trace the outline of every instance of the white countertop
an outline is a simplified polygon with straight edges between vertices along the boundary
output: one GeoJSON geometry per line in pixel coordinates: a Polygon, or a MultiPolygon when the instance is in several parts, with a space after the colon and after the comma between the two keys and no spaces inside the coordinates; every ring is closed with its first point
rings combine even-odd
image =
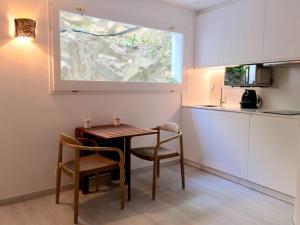
{"type": "Polygon", "coordinates": [[[216,111],[224,111],[229,112],[242,113],[260,115],[274,117],[286,118],[291,119],[295,119],[300,120],[300,115],[283,115],[267,113],[263,113],[263,111],[271,111],[268,109],[243,109],[238,106],[235,106],[225,105],[221,107],[217,106],[218,107],[207,107],[204,105],[182,105],[182,107],[187,108],[194,108],[207,110],[216,111]]]}

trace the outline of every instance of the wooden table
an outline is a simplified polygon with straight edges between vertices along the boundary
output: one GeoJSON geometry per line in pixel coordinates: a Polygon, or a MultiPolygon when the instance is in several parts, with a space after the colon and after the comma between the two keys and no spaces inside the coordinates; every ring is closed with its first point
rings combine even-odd
{"type": "Polygon", "coordinates": [[[75,130],[76,137],[89,137],[89,138],[93,137],[97,139],[108,140],[113,140],[124,139],[124,144],[123,149],[125,157],[125,184],[128,185],[128,200],[130,200],[131,190],[131,161],[130,153],[131,145],[131,140],[133,137],[140,136],[144,135],[157,134],[158,131],[150,129],[142,128],[135,127],[127,124],[122,124],[117,126],[113,125],[94,126],[88,129],[80,127],[75,130]]]}

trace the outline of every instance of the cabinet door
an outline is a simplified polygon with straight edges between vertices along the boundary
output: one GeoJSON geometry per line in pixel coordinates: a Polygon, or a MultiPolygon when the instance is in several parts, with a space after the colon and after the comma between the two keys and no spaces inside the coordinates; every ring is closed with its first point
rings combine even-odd
{"type": "Polygon", "coordinates": [[[223,65],[223,57],[224,35],[224,9],[219,9],[204,14],[200,14],[197,18],[196,27],[196,63],[195,61],[196,67],[200,67],[217,66],[223,65]]]}
{"type": "Polygon", "coordinates": [[[299,11],[300,7],[300,0],[267,0],[266,9],[265,31],[264,46],[264,61],[276,61],[283,60],[300,59],[300,26],[299,28],[300,15],[299,11]]]}
{"type": "Polygon", "coordinates": [[[246,179],[247,177],[248,146],[249,132],[249,119],[250,115],[246,114],[239,113],[219,112],[211,112],[211,161],[212,167],[216,169],[235,176],[246,179]]]}
{"type": "Polygon", "coordinates": [[[255,115],[251,117],[250,146],[249,151],[248,174],[248,179],[251,181],[270,188],[295,197],[296,191],[297,160],[299,132],[299,121],[297,120],[282,118],[255,115]]]}
{"type": "Polygon", "coordinates": [[[224,61],[225,65],[236,64],[251,63],[255,63],[262,62],[263,52],[263,42],[265,5],[265,0],[245,0],[229,5],[226,9],[225,23],[224,56],[224,61]]]}
{"type": "Polygon", "coordinates": [[[184,152],[185,158],[193,162],[199,163],[208,166],[210,165],[210,142],[209,144],[210,136],[210,111],[206,110],[197,109],[191,108],[183,108],[183,121],[182,119],[183,126],[183,130],[184,152]]]}

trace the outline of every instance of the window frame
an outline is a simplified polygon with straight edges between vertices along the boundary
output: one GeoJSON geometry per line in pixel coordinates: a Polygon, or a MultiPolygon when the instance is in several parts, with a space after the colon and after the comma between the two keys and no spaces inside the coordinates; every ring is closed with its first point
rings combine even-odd
{"type": "Polygon", "coordinates": [[[83,4],[82,2],[78,3],[73,0],[55,0],[53,1],[49,1],[49,34],[50,68],[50,91],[51,93],[63,91],[133,91],[183,91],[186,83],[185,61],[186,41],[186,33],[184,29],[176,28],[172,24],[169,26],[154,26],[151,22],[148,24],[143,24],[130,21],[124,17],[111,13],[99,12],[99,7],[88,7],[93,3],[86,0],[83,4]],[[137,25],[145,27],[179,33],[183,34],[182,58],[182,68],[181,75],[182,73],[181,83],[176,84],[168,83],[158,83],[136,82],[89,81],[79,81],[61,80],[60,67],[60,53],[59,16],[59,10],[75,13],[80,13],[77,8],[84,9],[84,15],[125,23],[137,25]]]}

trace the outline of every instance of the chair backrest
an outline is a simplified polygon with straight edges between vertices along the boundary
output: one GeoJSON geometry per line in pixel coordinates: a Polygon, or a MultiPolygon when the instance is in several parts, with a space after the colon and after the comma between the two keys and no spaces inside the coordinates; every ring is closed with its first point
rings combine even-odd
{"type": "MultiPolygon", "coordinates": [[[[182,131],[181,131],[179,126],[175,123],[166,123],[157,127],[156,129],[160,130],[159,131],[157,134],[157,143],[156,147],[162,146],[161,145],[174,140],[177,139],[179,139],[180,146],[180,150],[181,154],[183,152],[182,135],[182,131]],[[161,139],[160,131],[165,131],[173,133],[175,133],[175,135],[173,135],[162,140],[161,139]]],[[[159,148],[156,148],[156,152],[157,150],[159,148]]]]}
{"type": "Polygon", "coordinates": [[[79,173],[80,167],[80,162],[79,157],[80,159],[80,151],[78,148],[78,147],[82,147],[82,145],[81,143],[70,136],[66,134],[62,133],[60,135],[59,147],[58,162],[58,166],[62,163],[63,157],[63,146],[69,147],[68,149],[74,150],[75,158],[75,173],[79,173]]]}
{"type": "Polygon", "coordinates": [[[175,133],[180,133],[181,131],[179,126],[175,123],[167,123],[160,125],[158,128],[161,130],[167,131],[175,133]]]}
{"type": "Polygon", "coordinates": [[[81,142],[80,142],[68,135],[63,133],[61,133],[60,136],[60,142],[61,144],[72,148],[73,149],[77,147],[75,146],[82,146],[81,142]]]}
{"type": "Polygon", "coordinates": [[[119,162],[122,167],[124,164],[124,157],[122,152],[120,149],[112,147],[95,147],[83,146],[80,142],[68,135],[61,132],[60,137],[59,145],[58,164],[58,168],[62,162],[63,156],[63,146],[70,147],[68,148],[74,150],[75,156],[75,169],[76,173],[79,172],[80,168],[80,151],[85,151],[101,152],[99,151],[108,152],[115,152],[119,154],[119,162]]]}

